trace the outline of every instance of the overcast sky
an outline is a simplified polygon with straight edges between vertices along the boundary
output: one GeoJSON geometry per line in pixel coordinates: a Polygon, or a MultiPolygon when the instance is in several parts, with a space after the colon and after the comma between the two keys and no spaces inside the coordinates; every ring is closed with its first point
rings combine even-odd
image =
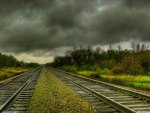
{"type": "Polygon", "coordinates": [[[11,53],[21,60],[31,62],[31,61],[35,62],[44,63],[52,60],[54,56],[59,55],[63,55],[65,51],[69,49],[73,46],[84,45],[91,45],[95,46],[99,45],[101,46],[117,44],[122,43],[120,44],[126,47],[129,46],[128,42],[133,41],[138,41],[145,42],[149,44],[150,40],[150,0],[0,0],[0,51],[6,53],[11,53]]]}

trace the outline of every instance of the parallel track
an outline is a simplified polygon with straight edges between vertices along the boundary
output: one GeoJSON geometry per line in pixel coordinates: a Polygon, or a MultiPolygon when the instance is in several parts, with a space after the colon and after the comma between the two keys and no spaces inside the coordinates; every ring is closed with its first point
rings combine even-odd
{"type": "Polygon", "coordinates": [[[59,70],[53,68],[49,68],[50,70],[67,84],[77,91],[78,93],[86,99],[92,102],[97,109],[100,113],[104,112],[115,113],[119,112],[130,113],[137,113],[135,112],[142,113],[150,113],[150,96],[148,95],[142,94],[138,92],[135,92],[119,87],[103,82],[102,82],[95,80],[90,79],[85,77],[81,77],[74,74],[70,74],[70,73],[59,70]]]}
{"type": "Polygon", "coordinates": [[[20,113],[26,112],[31,99],[34,88],[36,84],[36,82],[39,76],[39,74],[41,70],[39,67],[38,69],[25,73],[22,74],[11,79],[6,82],[0,84],[0,112],[4,113],[7,112],[15,112],[20,113]]]}

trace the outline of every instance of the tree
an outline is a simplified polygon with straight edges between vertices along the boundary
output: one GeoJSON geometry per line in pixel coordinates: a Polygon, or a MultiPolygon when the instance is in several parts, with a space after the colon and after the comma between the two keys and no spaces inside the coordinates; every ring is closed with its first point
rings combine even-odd
{"type": "Polygon", "coordinates": [[[4,67],[28,67],[37,66],[40,64],[34,63],[29,64],[31,63],[24,63],[23,61],[19,61],[12,55],[11,54],[9,55],[4,54],[0,53],[0,69],[2,69],[4,67]]]}
{"type": "Polygon", "coordinates": [[[124,69],[127,71],[125,72],[133,75],[140,74],[143,72],[143,69],[141,65],[139,60],[133,55],[131,56],[127,56],[123,58],[122,62],[122,66],[124,66],[124,69]]]}
{"type": "Polygon", "coordinates": [[[146,45],[142,45],[142,46],[138,43],[133,42],[131,43],[133,50],[126,50],[128,49],[122,50],[120,45],[118,46],[118,50],[113,50],[111,45],[107,51],[103,51],[98,47],[93,51],[91,46],[87,46],[87,48],[74,49],[73,51],[68,51],[65,56],[61,57],[56,57],[53,63],[56,67],[60,67],[66,65],[75,65],[80,71],[80,67],[87,67],[87,66],[91,68],[91,71],[94,65],[97,65],[101,67],[102,68],[108,68],[114,72],[115,73],[123,73],[135,75],[138,74],[148,74],[150,70],[150,50],[146,49],[146,45]]]}

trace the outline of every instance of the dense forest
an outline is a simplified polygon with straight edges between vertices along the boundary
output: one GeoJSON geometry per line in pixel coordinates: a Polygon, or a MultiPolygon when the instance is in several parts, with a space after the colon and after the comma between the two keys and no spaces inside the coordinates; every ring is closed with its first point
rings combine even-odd
{"type": "Polygon", "coordinates": [[[137,75],[141,74],[148,75],[150,74],[150,51],[146,45],[132,42],[131,44],[131,48],[133,48],[129,50],[125,49],[123,50],[121,46],[118,46],[117,49],[113,49],[113,48],[111,45],[107,51],[102,50],[100,47],[98,47],[94,49],[90,46],[89,46],[85,48],[81,47],[75,48],[71,51],[66,52],[66,54],[67,55],[59,57],[61,56],[55,58],[54,62],[50,64],[52,66],[58,68],[68,66],[68,68],[71,67],[76,67],[78,71],[79,70],[105,70],[103,69],[108,70],[107,73],[112,74],[126,74],[137,75]]]}
{"type": "Polygon", "coordinates": [[[22,61],[18,61],[14,56],[10,55],[8,55],[0,53],[0,68],[5,67],[35,67],[39,65],[36,63],[26,63],[22,61]]]}

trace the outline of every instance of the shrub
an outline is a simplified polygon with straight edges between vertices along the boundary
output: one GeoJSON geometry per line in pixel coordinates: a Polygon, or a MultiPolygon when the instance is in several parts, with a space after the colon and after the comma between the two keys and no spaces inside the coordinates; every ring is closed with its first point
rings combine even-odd
{"type": "Polygon", "coordinates": [[[77,66],[73,65],[69,66],[65,65],[65,66],[60,67],[60,69],[70,72],[77,73],[78,71],[77,66]]]}
{"type": "Polygon", "coordinates": [[[92,70],[92,69],[91,65],[82,65],[81,67],[80,65],[80,70],[88,70],[88,71],[92,70]]]}
{"type": "Polygon", "coordinates": [[[105,74],[109,75],[113,75],[113,72],[111,71],[109,71],[105,74]]]}
{"type": "Polygon", "coordinates": [[[98,65],[94,65],[92,69],[94,71],[98,72],[98,74],[101,70],[101,67],[98,65]]]}
{"type": "Polygon", "coordinates": [[[93,69],[91,70],[94,71],[99,74],[104,75],[102,74],[107,74],[111,71],[107,68],[102,68],[98,65],[94,65],[93,69]]]}
{"type": "Polygon", "coordinates": [[[120,66],[117,66],[112,69],[113,74],[120,74],[124,72],[124,68],[120,66]]]}
{"type": "Polygon", "coordinates": [[[102,68],[104,69],[100,69],[99,73],[102,75],[107,74],[110,70],[107,68],[102,68]]]}
{"type": "Polygon", "coordinates": [[[134,75],[141,74],[143,73],[143,68],[140,61],[136,58],[134,57],[136,56],[128,56],[124,57],[121,63],[124,67],[126,72],[126,73],[134,75]]]}
{"type": "Polygon", "coordinates": [[[100,66],[103,67],[111,69],[115,66],[116,66],[116,61],[113,59],[109,60],[105,60],[100,63],[100,66]]]}

